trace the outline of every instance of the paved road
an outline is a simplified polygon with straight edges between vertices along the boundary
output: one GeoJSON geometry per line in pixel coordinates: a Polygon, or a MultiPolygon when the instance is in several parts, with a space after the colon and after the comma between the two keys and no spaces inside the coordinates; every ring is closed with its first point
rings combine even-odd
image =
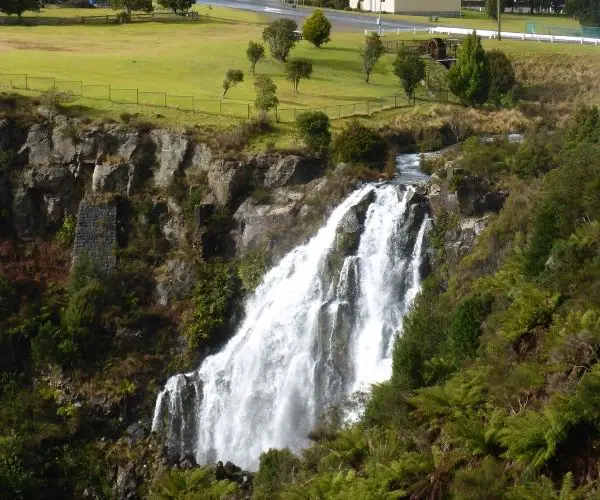
{"type": "MultiPolygon", "coordinates": [[[[245,0],[197,0],[197,4],[226,7],[262,13],[274,17],[283,17],[295,19],[300,25],[302,20],[312,13],[312,8],[299,6],[296,8],[292,8],[275,0],[257,0],[253,2],[245,0]]],[[[327,11],[326,16],[331,22],[335,29],[342,31],[362,31],[366,29],[373,30],[377,30],[376,17],[372,16],[367,16],[363,14],[340,11],[327,11]]],[[[391,21],[386,19],[382,21],[382,26],[384,30],[414,31],[415,27],[417,31],[426,31],[431,27],[426,24],[416,24],[400,21],[391,21]]]]}

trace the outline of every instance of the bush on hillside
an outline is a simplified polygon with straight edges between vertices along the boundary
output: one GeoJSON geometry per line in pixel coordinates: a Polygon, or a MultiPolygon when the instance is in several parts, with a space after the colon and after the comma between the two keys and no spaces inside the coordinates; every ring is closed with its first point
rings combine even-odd
{"type": "Polygon", "coordinates": [[[333,141],[331,149],[332,159],[336,162],[340,162],[358,164],[364,164],[373,167],[381,168],[383,165],[387,156],[387,145],[383,138],[376,132],[370,128],[363,125],[357,120],[353,118],[340,133],[336,135],[333,141]]]}
{"type": "Polygon", "coordinates": [[[421,57],[413,53],[410,53],[403,49],[401,49],[393,63],[393,68],[394,74],[398,77],[405,92],[408,97],[412,96],[420,82],[425,78],[425,63],[421,57]]]}
{"type": "Polygon", "coordinates": [[[300,136],[309,148],[316,153],[324,153],[329,148],[331,141],[330,121],[328,116],[324,113],[320,111],[309,111],[298,115],[296,121],[296,126],[300,136]]]}
{"type": "Polygon", "coordinates": [[[297,22],[287,19],[279,19],[270,23],[263,31],[262,38],[269,46],[272,57],[281,62],[285,62],[291,49],[295,46],[297,40],[294,35],[294,31],[297,30],[297,22]]]}
{"type": "Polygon", "coordinates": [[[499,50],[492,50],[486,54],[489,72],[489,101],[499,105],[502,98],[508,94],[516,86],[516,76],[511,62],[505,54],[505,53],[499,50]]]}

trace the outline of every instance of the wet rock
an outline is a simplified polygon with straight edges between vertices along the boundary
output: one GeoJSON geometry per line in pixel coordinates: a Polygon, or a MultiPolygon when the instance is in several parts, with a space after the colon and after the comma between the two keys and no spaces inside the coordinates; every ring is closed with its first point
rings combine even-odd
{"type": "Polygon", "coordinates": [[[54,163],[65,164],[70,164],[75,160],[77,152],[76,144],[78,131],[75,125],[71,122],[63,117],[57,118],[57,122],[52,132],[51,143],[52,141],[52,160],[54,163]]]}
{"type": "Polygon", "coordinates": [[[293,155],[289,155],[281,157],[274,157],[271,162],[271,166],[267,171],[265,175],[264,182],[264,187],[281,187],[307,183],[323,173],[324,166],[318,159],[312,158],[305,158],[293,155]]]}
{"type": "Polygon", "coordinates": [[[174,198],[169,197],[166,204],[167,212],[162,215],[159,222],[160,229],[165,238],[172,244],[177,246],[185,244],[186,240],[186,232],[183,211],[174,198]]]}
{"type": "Polygon", "coordinates": [[[172,182],[176,173],[181,168],[189,146],[189,139],[183,135],[162,129],[150,131],[150,137],[156,145],[157,167],[154,173],[154,182],[157,187],[162,188],[167,188],[172,182]]]}
{"type": "Polygon", "coordinates": [[[248,171],[247,167],[236,162],[228,162],[221,165],[220,168],[216,168],[209,171],[207,176],[208,184],[218,204],[222,206],[226,206],[241,193],[248,190],[248,171]]]}
{"type": "Polygon", "coordinates": [[[134,446],[140,441],[144,439],[150,435],[150,432],[147,426],[141,422],[136,422],[128,426],[125,432],[125,439],[129,446],[134,446]]]}
{"type": "Polygon", "coordinates": [[[501,210],[508,196],[508,192],[504,191],[495,191],[491,192],[488,192],[480,196],[474,200],[473,205],[474,212],[481,215],[485,213],[492,212],[496,213],[501,210]]]}
{"type": "Polygon", "coordinates": [[[137,491],[137,479],[134,464],[128,463],[118,467],[116,480],[115,482],[114,489],[115,497],[121,500],[126,500],[138,498],[137,491]]]}

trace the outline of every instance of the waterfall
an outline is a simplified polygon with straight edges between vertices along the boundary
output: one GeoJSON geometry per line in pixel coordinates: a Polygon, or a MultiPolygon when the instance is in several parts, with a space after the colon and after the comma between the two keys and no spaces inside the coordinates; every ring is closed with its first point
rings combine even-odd
{"type": "Polygon", "coordinates": [[[334,210],[325,224],[311,240],[293,250],[268,272],[246,305],[245,316],[235,335],[220,352],[205,359],[197,371],[171,377],[158,397],[153,418],[153,430],[165,433],[170,453],[182,455],[193,453],[200,464],[226,459],[249,469],[256,468],[260,453],[272,447],[297,450],[308,444],[306,436],[324,410],[356,390],[368,389],[370,384],[388,379],[391,374],[391,355],[395,333],[401,328],[402,319],[419,289],[424,243],[429,222],[423,204],[413,202],[414,188],[388,184],[368,184],[354,191],[334,210]]]}

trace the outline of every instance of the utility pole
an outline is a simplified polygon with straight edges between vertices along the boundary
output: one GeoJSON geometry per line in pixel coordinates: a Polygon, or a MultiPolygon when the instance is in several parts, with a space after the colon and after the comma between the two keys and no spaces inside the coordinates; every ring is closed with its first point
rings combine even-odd
{"type": "Polygon", "coordinates": [[[498,41],[501,41],[501,5],[503,1],[504,0],[496,0],[497,4],[497,35],[498,41]]]}
{"type": "Polygon", "coordinates": [[[381,7],[382,0],[379,0],[379,11],[377,20],[378,28],[378,35],[381,36],[382,34],[381,19],[382,5],[381,7]]]}

